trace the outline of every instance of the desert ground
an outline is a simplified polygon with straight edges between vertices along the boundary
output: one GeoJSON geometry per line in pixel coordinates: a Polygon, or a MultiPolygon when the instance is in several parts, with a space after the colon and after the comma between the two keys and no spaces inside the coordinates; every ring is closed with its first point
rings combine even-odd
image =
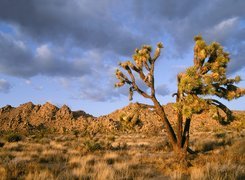
{"type": "MultiPolygon", "coordinates": [[[[190,147],[198,153],[190,155],[185,163],[181,163],[177,161],[175,155],[171,150],[164,128],[161,122],[153,111],[138,107],[135,103],[105,116],[94,117],[83,112],[71,112],[68,107],[57,108],[50,104],[42,105],[34,105],[31,103],[27,103],[16,108],[7,106],[0,109],[0,117],[2,126],[0,134],[0,179],[94,179],[108,180],[113,179],[125,180],[134,179],[193,179],[197,180],[208,179],[212,180],[217,179],[245,179],[245,112],[241,111],[234,111],[234,120],[227,125],[221,125],[216,121],[209,117],[207,112],[197,116],[193,120],[191,128],[190,141],[190,147]]],[[[174,110],[170,104],[164,107],[168,113],[168,117],[174,116],[174,110]]]]}

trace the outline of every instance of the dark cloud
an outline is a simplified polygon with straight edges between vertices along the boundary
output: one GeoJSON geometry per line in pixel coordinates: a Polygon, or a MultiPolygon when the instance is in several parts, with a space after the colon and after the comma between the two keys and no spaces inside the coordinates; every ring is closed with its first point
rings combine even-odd
{"type": "Polygon", "coordinates": [[[134,13],[138,18],[143,28],[147,32],[155,32],[159,36],[166,34],[170,35],[174,42],[175,53],[179,55],[189,49],[193,42],[193,37],[198,34],[202,34],[204,38],[210,41],[214,41],[225,42],[224,46],[229,46],[229,42],[225,39],[230,39],[237,35],[236,34],[238,29],[237,27],[241,21],[244,21],[245,15],[245,4],[243,0],[229,1],[231,0],[219,0],[197,1],[193,0],[175,1],[169,0],[165,1],[157,0],[153,2],[149,1],[144,1],[141,3],[134,4],[134,13]]]}
{"type": "MultiPolygon", "coordinates": [[[[139,47],[143,43],[150,43],[154,40],[158,41],[160,40],[164,41],[163,36],[170,35],[170,39],[172,39],[174,43],[175,54],[180,55],[186,52],[193,43],[193,35],[202,34],[208,41],[215,40],[222,43],[229,48],[230,45],[228,40],[236,36],[239,24],[245,17],[244,8],[245,10],[245,4],[243,0],[237,0],[233,2],[229,0],[211,0],[205,1],[185,0],[181,1],[173,0],[165,0],[167,1],[155,0],[154,2],[146,1],[129,1],[117,2],[110,0],[96,2],[92,1],[83,1],[73,0],[69,1],[61,0],[45,0],[41,1],[37,0],[26,0],[22,1],[16,0],[0,0],[0,20],[15,26],[21,34],[40,43],[51,42],[56,45],[62,44],[68,48],[80,47],[84,50],[95,49],[99,49],[102,53],[105,51],[112,51],[117,54],[126,55],[130,55],[135,47],[139,47]]],[[[244,31],[241,31],[240,38],[244,38],[244,31]]],[[[27,68],[27,75],[29,70],[27,68]]]]}
{"type": "Polygon", "coordinates": [[[45,0],[40,1],[38,0],[26,0],[22,1],[16,0],[0,0],[0,20],[15,24],[19,29],[22,32],[41,42],[46,40],[58,43],[64,43],[68,41],[75,43],[78,46],[84,49],[93,48],[97,48],[103,50],[111,50],[121,54],[128,54],[132,49],[141,44],[144,38],[132,33],[119,22],[113,19],[113,15],[110,14],[111,10],[110,9],[111,0],[99,1],[83,1],[73,0],[69,1],[63,0],[51,0],[53,1],[45,0]]]}
{"type": "MultiPolygon", "coordinates": [[[[193,46],[193,37],[198,34],[202,34],[207,42],[215,41],[220,42],[231,55],[232,59],[229,68],[229,73],[233,73],[244,68],[244,50],[245,33],[244,29],[245,15],[245,4],[243,0],[229,1],[230,0],[200,1],[191,0],[177,1],[162,1],[158,1],[141,3],[135,8],[140,10],[135,12],[144,19],[148,20],[148,27],[153,27],[160,26],[156,29],[160,34],[163,32],[170,34],[174,42],[175,55],[180,56],[193,46]],[[154,18],[151,18],[153,14],[154,18]]],[[[150,29],[149,31],[154,31],[154,29],[150,29]]]]}
{"type": "Polygon", "coordinates": [[[175,0],[163,0],[165,1],[159,0],[155,0],[154,2],[144,1],[138,2],[134,1],[134,12],[139,16],[145,15],[148,16],[151,14],[155,17],[160,18],[169,19],[167,20],[182,19],[188,17],[193,11],[196,7],[199,7],[201,3],[200,1],[190,0],[185,0],[179,1],[175,0]]]}
{"type": "Polygon", "coordinates": [[[78,77],[90,72],[89,62],[85,62],[84,60],[78,60],[70,61],[64,60],[56,54],[53,53],[51,48],[47,45],[42,45],[35,49],[34,52],[26,46],[24,42],[14,39],[10,36],[2,33],[0,33],[0,72],[5,74],[14,76],[27,78],[32,77],[38,75],[70,77],[78,77]]]}
{"type": "Polygon", "coordinates": [[[0,79],[0,93],[8,93],[10,90],[12,86],[11,85],[9,82],[3,79],[0,79]]]}
{"type": "MultiPolygon", "coordinates": [[[[231,54],[232,60],[229,66],[229,73],[234,73],[244,68],[244,50],[245,32],[244,28],[245,20],[245,5],[244,0],[209,0],[205,1],[189,0],[185,0],[179,1],[175,0],[133,1],[129,0],[121,1],[105,0],[101,1],[83,0],[72,0],[68,1],[64,0],[0,0],[0,23],[8,25],[12,30],[8,34],[9,29],[5,30],[5,34],[0,32],[0,72],[11,76],[29,78],[37,75],[54,76],[66,79],[60,82],[65,86],[69,86],[69,78],[76,78],[72,80],[81,82],[81,97],[98,101],[106,101],[117,97],[121,95],[127,95],[128,90],[124,89],[114,91],[113,86],[114,80],[110,77],[114,75],[110,68],[116,64],[117,58],[125,56],[130,56],[135,48],[139,47],[143,44],[154,44],[159,41],[167,41],[166,48],[166,52],[170,52],[172,57],[184,57],[185,53],[191,51],[193,44],[193,37],[198,34],[202,34],[207,41],[217,41],[222,43],[231,54]],[[109,71],[106,65],[109,65],[109,71]]],[[[160,95],[164,95],[169,94],[167,87],[163,85],[156,88],[160,95]]],[[[143,85],[139,85],[145,90],[147,90],[143,85]]]]}
{"type": "Polygon", "coordinates": [[[245,49],[245,45],[243,42],[242,44],[237,47],[239,48],[236,48],[236,52],[232,54],[230,63],[228,65],[228,73],[231,74],[232,74],[245,68],[245,62],[244,64],[245,58],[244,59],[245,49]]]}

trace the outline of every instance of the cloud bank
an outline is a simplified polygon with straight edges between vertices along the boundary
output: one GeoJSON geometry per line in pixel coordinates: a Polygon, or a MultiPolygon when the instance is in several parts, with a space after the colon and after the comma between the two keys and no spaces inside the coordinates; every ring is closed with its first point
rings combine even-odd
{"type": "MultiPolygon", "coordinates": [[[[245,66],[244,60],[245,30],[245,4],[243,0],[232,1],[228,0],[211,0],[205,1],[187,0],[179,1],[175,0],[135,1],[127,0],[123,1],[103,0],[105,1],[81,0],[41,0],[0,0],[0,74],[27,79],[34,78],[39,75],[62,79],[63,85],[69,85],[68,80],[72,79],[78,83],[83,82],[80,87],[81,97],[98,101],[107,101],[109,97],[115,98],[119,96],[112,87],[113,81],[111,77],[112,70],[117,64],[119,58],[129,58],[135,48],[143,44],[155,44],[159,41],[164,41],[168,43],[167,49],[173,59],[184,56],[186,52],[190,52],[193,44],[193,37],[198,34],[202,34],[207,41],[219,41],[231,54],[232,60],[228,70],[230,74],[243,70],[245,66]]],[[[159,87],[163,96],[166,94],[165,87],[159,87]]],[[[8,92],[10,88],[5,85],[3,92],[8,92]]]]}

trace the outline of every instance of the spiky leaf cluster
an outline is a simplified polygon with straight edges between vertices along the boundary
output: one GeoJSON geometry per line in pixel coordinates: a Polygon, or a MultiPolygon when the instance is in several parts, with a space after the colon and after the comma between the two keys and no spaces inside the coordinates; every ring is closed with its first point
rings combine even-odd
{"type": "Polygon", "coordinates": [[[193,93],[200,95],[215,95],[221,98],[226,98],[224,99],[230,100],[241,97],[245,94],[245,90],[234,85],[234,84],[239,82],[242,79],[238,76],[233,79],[228,79],[226,73],[227,68],[227,64],[230,60],[229,54],[223,50],[223,47],[218,43],[214,42],[209,45],[208,46],[201,36],[197,36],[195,39],[194,56],[194,66],[187,69],[186,73],[184,73],[179,84],[179,88],[186,94],[193,93]]]}
{"type": "Polygon", "coordinates": [[[185,117],[190,118],[194,114],[198,114],[208,109],[209,105],[204,99],[197,97],[199,96],[189,94],[183,98],[182,101],[182,111],[185,116],[185,117]]]}
{"type": "Polygon", "coordinates": [[[182,100],[182,107],[185,115],[189,116],[200,111],[197,109],[206,109],[207,105],[210,102],[206,101],[206,103],[202,100],[201,96],[210,95],[214,95],[225,99],[230,100],[241,97],[245,94],[245,89],[238,87],[234,84],[240,82],[241,78],[238,76],[232,79],[227,78],[226,72],[227,68],[227,65],[230,60],[229,54],[223,50],[223,48],[218,42],[214,42],[209,45],[208,46],[201,36],[195,37],[194,56],[194,65],[190,67],[183,73],[179,74],[179,81],[178,88],[184,98],[182,100]],[[196,95],[195,101],[192,95],[196,95]]]}
{"type": "Polygon", "coordinates": [[[152,94],[150,95],[145,92],[139,88],[136,82],[134,73],[136,73],[145,84],[147,86],[152,89],[152,93],[154,93],[154,64],[157,59],[160,55],[161,50],[159,49],[163,48],[163,47],[162,43],[158,43],[155,51],[153,56],[151,55],[152,51],[152,50],[151,46],[147,45],[143,45],[140,49],[136,49],[134,55],[132,56],[133,60],[134,61],[127,61],[119,63],[119,65],[123,70],[127,72],[126,76],[121,70],[117,69],[115,73],[117,78],[119,82],[115,84],[115,87],[121,87],[126,84],[130,85],[129,86],[129,100],[132,100],[133,95],[134,91],[136,91],[142,95],[147,98],[151,98],[152,94]]]}

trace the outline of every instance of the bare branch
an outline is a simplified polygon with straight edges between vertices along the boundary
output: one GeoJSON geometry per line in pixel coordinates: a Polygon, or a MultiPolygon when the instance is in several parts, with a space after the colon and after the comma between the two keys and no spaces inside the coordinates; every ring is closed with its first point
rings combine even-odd
{"type": "Polygon", "coordinates": [[[177,96],[178,96],[178,93],[174,93],[173,92],[172,97],[177,96]]]}
{"type": "Polygon", "coordinates": [[[147,93],[140,89],[136,83],[135,77],[134,76],[130,68],[128,66],[126,69],[131,78],[132,85],[135,91],[136,91],[144,97],[146,98],[150,98],[152,97],[147,94],[147,93]]]}
{"type": "Polygon", "coordinates": [[[144,66],[146,69],[146,70],[150,71],[150,68],[147,62],[145,60],[144,62],[144,66]]]}
{"type": "Polygon", "coordinates": [[[149,76],[151,79],[150,78],[151,82],[151,87],[150,85],[151,91],[151,96],[154,97],[155,96],[155,92],[154,77],[154,68],[155,62],[156,61],[152,62],[151,66],[151,70],[150,71],[149,76]]]}

